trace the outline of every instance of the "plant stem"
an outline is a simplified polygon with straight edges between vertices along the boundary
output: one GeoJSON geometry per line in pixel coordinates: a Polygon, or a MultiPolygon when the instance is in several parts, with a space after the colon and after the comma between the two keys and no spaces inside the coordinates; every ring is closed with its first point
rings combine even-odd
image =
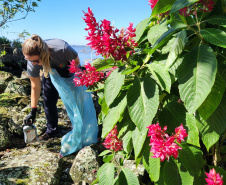
{"type": "Polygon", "coordinates": [[[219,143],[218,141],[215,145],[214,150],[213,162],[214,166],[217,166],[218,164],[218,157],[219,147],[219,143]]]}

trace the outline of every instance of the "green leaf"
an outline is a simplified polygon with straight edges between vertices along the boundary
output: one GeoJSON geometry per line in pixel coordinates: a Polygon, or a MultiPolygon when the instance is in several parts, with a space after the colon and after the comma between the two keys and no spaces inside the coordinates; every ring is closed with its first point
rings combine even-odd
{"type": "Polygon", "coordinates": [[[153,10],[152,11],[152,15],[150,16],[154,16],[159,14],[164,13],[170,10],[175,1],[176,0],[166,0],[168,1],[164,0],[159,0],[156,4],[153,10]]]}
{"type": "Polygon", "coordinates": [[[102,89],[104,89],[104,84],[100,82],[98,82],[96,86],[89,86],[87,90],[84,92],[89,92],[98,91],[102,89]]]}
{"type": "Polygon", "coordinates": [[[106,80],[105,84],[104,93],[105,99],[108,106],[112,103],[117,96],[121,88],[124,83],[125,75],[123,75],[122,76],[121,71],[119,67],[112,72],[106,80]]]}
{"type": "Polygon", "coordinates": [[[126,133],[123,137],[122,139],[123,143],[123,149],[126,151],[124,152],[130,153],[131,152],[133,148],[132,137],[132,131],[128,130],[130,131],[126,132],[126,133]]]}
{"type": "Polygon", "coordinates": [[[129,114],[132,120],[141,132],[147,130],[147,126],[151,124],[151,122],[155,115],[157,111],[159,103],[159,92],[158,87],[155,82],[150,78],[152,77],[147,77],[140,79],[136,76],[133,84],[129,89],[127,97],[129,114]]]}
{"type": "Polygon", "coordinates": [[[133,173],[130,169],[126,168],[122,168],[122,173],[123,171],[126,182],[125,184],[130,185],[139,185],[139,182],[137,177],[134,172],[133,173]]]}
{"type": "Polygon", "coordinates": [[[197,116],[198,121],[196,122],[197,124],[197,126],[201,135],[201,138],[208,151],[209,151],[209,148],[213,146],[219,139],[220,135],[213,130],[203,118],[197,116]]]}
{"type": "Polygon", "coordinates": [[[148,18],[147,18],[140,22],[136,27],[136,32],[135,30],[136,37],[134,39],[137,43],[141,38],[142,37],[145,30],[151,19],[151,17],[150,17],[148,18]]]}
{"type": "Polygon", "coordinates": [[[163,64],[155,62],[152,63],[147,65],[149,69],[153,75],[155,80],[160,86],[162,90],[166,90],[169,94],[170,93],[171,83],[171,79],[168,71],[166,69],[165,71],[165,66],[163,64]]]}
{"type": "Polygon", "coordinates": [[[174,41],[172,45],[171,43],[171,47],[170,51],[167,61],[165,68],[166,66],[166,69],[169,69],[173,64],[179,55],[183,50],[185,46],[187,41],[187,37],[186,30],[183,30],[177,34],[177,36],[173,39],[174,41]]]}
{"type": "Polygon", "coordinates": [[[162,110],[159,115],[159,121],[161,126],[167,126],[167,132],[171,134],[171,133],[175,132],[175,128],[181,125],[181,123],[185,123],[186,115],[186,110],[183,105],[184,104],[179,103],[175,101],[170,101],[172,102],[167,103],[162,110]]]}
{"type": "Polygon", "coordinates": [[[105,155],[103,158],[103,162],[108,163],[113,159],[113,154],[108,154],[110,155],[105,155]]]}
{"type": "Polygon", "coordinates": [[[148,40],[153,46],[159,38],[168,30],[167,23],[168,22],[165,22],[161,24],[157,24],[151,27],[148,32],[148,40]]]}
{"type": "Polygon", "coordinates": [[[149,53],[150,56],[153,52],[154,54],[154,51],[160,47],[168,41],[169,41],[169,40],[173,34],[179,31],[181,29],[171,29],[173,28],[170,29],[161,36],[155,43],[153,47],[149,53]]]}
{"type": "Polygon", "coordinates": [[[221,47],[226,48],[226,33],[223,31],[218,29],[210,28],[205,28],[207,29],[202,29],[200,32],[200,33],[203,37],[205,40],[214,45],[220,46],[221,47]]]}
{"type": "Polygon", "coordinates": [[[201,105],[209,94],[214,83],[217,69],[217,63],[215,55],[211,48],[205,45],[196,46],[192,51],[185,55],[184,59],[180,66],[179,66],[177,74],[179,83],[179,88],[180,96],[186,108],[191,114],[195,112],[201,105]]]}
{"type": "Polygon", "coordinates": [[[136,160],[139,155],[142,149],[145,142],[147,136],[147,132],[140,132],[136,126],[135,130],[132,131],[132,140],[134,148],[135,158],[136,160]]]}
{"type": "Polygon", "coordinates": [[[206,181],[205,180],[206,176],[204,172],[203,171],[202,169],[199,174],[195,174],[194,177],[194,181],[193,185],[206,185],[206,181]]]}
{"type": "Polygon", "coordinates": [[[109,153],[111,153],[111,151],[109,150],[104,150],[103,153],[102,151],[100,155],[99,153],[99,156],[103,156],[109,153]]]}
{"type": "Polygon", "coordinates": [[[114,180],[114,167],[115,167],[113,163],[105,163],[105,165],[104,163],[98,171],[99,181],[99,185],[112,185],[114,180]]]}
{"type": "Polygon", "coordinates": [[[141,67],[139,65],[134,68],[129,68],[125,69],[122,73],[122,75],[128,75],[132,73],[141,67]]]}
{"type": "Polygon", "coordinates": [[[180,176],[181,177],[182,185],[187,185],[185,184],[192,185],[194,180],[194,176],[193,175],[189,173],[190,172],[186,170],[183,165],[180,164],[182,163],[178,163],[178,167],[180,176]]]}
{"type": "Polygon", "coordinates": [[[179,172],[179,170],[176,163],[175,162],[172,158],[170,158],[168,163],[167,161],[166,164],[164,166],[163,173],[165,185],[181,185],[181,178],[179,172]]]}
{"type": "Polygon", "coordinates": [[[117,97],[111,106],[106,117],[105,118],[103,123],[102,138],[105,138],[108,133],[112,130],[120,118],[122,113],[123,113],[126,107],[127,101],[126,94],[121,94],[118,98],[117,97]]]}
{"type": "Polygon", "coordinates": [[[218,25],[222,26],[226,25],[226,16],[220,15],[214,15],[216,16],[211,16],[210,18],[206,20],[207,22],[214,25],[218,25]]]}
{"type": "Polygon", "coordinates": [[[193,146],[189,146],[184,142],[183,141],[180,145],[182,148],[182,150],[179,150],[179,155],[181,162],[182,165],[192,174],[198,174],[203,166],[204,162],[203,158],[203,154],[201,150],[193,146]]]}
{"type": "Polygon", "coordinates": [[[143,156],[143,164],[145,168],[148,173],[151,180],[155,182],[157,182],[159,180],[160,174],[160,158],[155,158],[151,157],[154,155],[150,152],[150,146],[148,146],[147,148],[146,146],[143,156]]]}
{"type": "Polygon", "coordinates": [[[186,114],[186,125],[188,128],[188,132],[187,143],[190,144],[200,147],[199,138],[199,131],[196,124],[196,120],[194,116],[189,114],[186,114]]]}
{"type": "Polygon", "coordinates": [[[181,9],[194,3],[200,0],[176,0],[176,1],[173,5],[170,11],[170,15],[171,14],[181,9]]]}
{"type": "Polygon", "coordinates": [[[198,111],[202,117],[203,118],[206,120],[209,118],[216,109],[220,103],[222,99],[226,86],[224,79],[222,78],[220,74],[217,74],[216,77],[215,82],[210,93],[207,97],[205,101],[203,103],[199,108],[198,111]]]}
{"type": "Polygon", "coordinates": [[[98,70],[102,68],[103,70],[103,67],[107,66],[107,68],[111,67],[113,67],[108,65],[115,63],[114,62],[114,60],[110,59],[105,60],[105,59],[98,58],[92,62],[91,65],[97,69],[98,70]]]}

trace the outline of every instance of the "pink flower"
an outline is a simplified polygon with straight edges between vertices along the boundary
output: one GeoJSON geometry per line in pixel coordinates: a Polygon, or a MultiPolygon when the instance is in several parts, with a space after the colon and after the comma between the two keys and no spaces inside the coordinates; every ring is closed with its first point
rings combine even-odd
{"type": "Polygon", "coordinates": [[[151,151],[154,155],[151,157],[156,158],[160,158],[161,161],[164,161],[165,159],[169,160],[169,157],[172,156],[175,158],[179,157],[178,156],[178,149],[180,149],[181,151],[182,148],[178,146],[175,142],[175,139],[180,140],[178,141],[184,140],[184,137],[187,137],[186,132],[186,131],[183,127],[183,125],[180,126],[175,129],[176,133],[175,135],[171,136],[164,132],[167,130],[167,126],[165,126],[162,130],[158,123],[154,124],[153,124],[146,128],[148,128],[149,129],[148,134],[147,136],[151,137],[150,140],[151,151]]]}
{"type": "Polygon", "coordinates": [[[107,136],[106,135],[105,142],[102,144],[106,147],[105,148],[116,151],[123,150],[122,145],[122,141],[118,139],[117,134],[118,134],[117,125],[116,125],[107,136]]]}
{"type": "Polygon", "coordinates": [[[74,77],[73,81],[75,84],[75,86],[83,86],[85,85],[87,87],[91,85],[94,86],[100,81],[104,78],[104,73],[102,72],[96,71],[96,68],[90,65],[92,64],[88,63],[85,66],[86,70],[80,71],[82,70],[77,67],[75,67],[75,71],[72,66],[71,71],[75,73],[75,77],[74,77]]]}
{"type": "Polygon", "coordinates": [[[69,61],[70,63],[70,65],[68,65],[69,69],[70,74],[71,73],[74,73],[79,71],[79,67],[76,66],[75,60],[69,61]]]}
{"type": "Polygon", "coordinates": [[[88,8],[88,13],[84,12],[85,18],[83,18],[87,25],[86,31],[88,31],[88,37],[85,39],[91,41],[87,44],[94,50],[96,50],[96,55],[100,54],[106,58],[110,57],[111,56],[116,60],[122,60],[122,61],[127,59],[126,56],[128,49],[129,48],[131,49],[130,54],[134,51],[134,47],[138,45],[132,38],[136,36],[135,33],[135,29],[133,29],[133,25],[131,22],[126,30],[122,29],[121,31],[116,28],[113,27],[115,26],[111,26],[111,22],[105,19],[101,21],[101,24],[97,23],[95,18],[90,8],[88,8]]]}
{"type": "Polygon", "coordinates": [[[205,179],[208,184],[206,185],[223,185],[223,176],[220,177],[219,173],[216,173],[215,169],[213,168],[209,173],[205,172],[205,173],[207,177],[206,179],[205,177],[205,179]]]}
{"type": "Polygon", "coordinates": [[[150,5],[152,10],[153,10],[155,6],[158,1],[159,0],[150,0],[147,2],[151,3],[148,5],[150,5]]]}
{"type": "Polygon", "coordinates": [[[182,143],[180,142],[185,140],[183,139],[189,135],[186,133],[186,128],[185,130],[182,124],[180,125],[182,126],[180,126],[176,128],[175,127],[175,132],[176,134],[174,136],[177,140],[178,143],[182,143]]]}

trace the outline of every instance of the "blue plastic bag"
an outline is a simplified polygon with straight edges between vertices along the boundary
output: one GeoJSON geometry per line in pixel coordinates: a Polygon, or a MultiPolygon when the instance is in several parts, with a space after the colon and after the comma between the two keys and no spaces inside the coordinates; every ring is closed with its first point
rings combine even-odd
{"type": "Polygon", "coordinates": [[[69,78],[65,78],[61,77],[55,69],[51,69],[53,73],[50,73],[50,77],[53,84],[57,90],[65,106],[67,112],[72,124],[73,129],[62,137],[61,144],[61,149],[60,154],[64,156],[71,154],[81,149],[85,146],[88,146],[93,143],[97,142],[98,127],[97,123],[96,114],[90,92],[84,92],[88,87],[84,86],[75,87],[73,81],[73,76],[69,78]]]}

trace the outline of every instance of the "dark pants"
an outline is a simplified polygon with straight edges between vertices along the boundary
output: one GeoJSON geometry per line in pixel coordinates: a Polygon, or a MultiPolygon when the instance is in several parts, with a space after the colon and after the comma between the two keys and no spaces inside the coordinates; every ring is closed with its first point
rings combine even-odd
{"type": "Polygon", "coordinates": [[[51,81],[50,77],[46,78],[43,75],[42,79],[43,91],[44,104],[44,108],[46,116],[47,122],[47,128],[46,133],[51,134],[57,134],[58,132],[58,115],[57,106],[56,106],[59,96],[58,92],[55,88],[51,81]]]}

